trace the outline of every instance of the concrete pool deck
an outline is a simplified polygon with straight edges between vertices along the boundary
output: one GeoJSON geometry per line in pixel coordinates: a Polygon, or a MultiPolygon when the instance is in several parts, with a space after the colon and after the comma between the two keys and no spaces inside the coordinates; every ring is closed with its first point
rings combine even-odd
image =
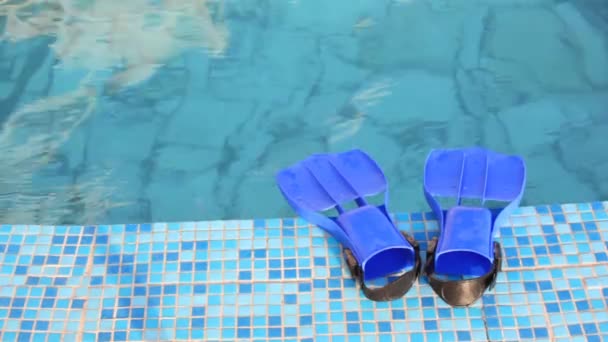
{"type": "MultiPolygon", "coordinates": [[[[0,340],[5,341],[171,341],[175,340],[318,341],[600,341],[608,339],[608,202],[521,207],[500,230],[505,260],[496,287],[470,308],[451,308],[437,298],[423,276],[403,299],[385,303],[371,302],[362,295],[352,279],[340,255],[340,246],[316,227],[296,218],[95,226],[46,226],[4,225],[0,227],[0,340]]],[[[437,233],[437,225],[429,213],[395,214],[399,228],[412,233],[426,251],[426,242],[437,233]]]]}

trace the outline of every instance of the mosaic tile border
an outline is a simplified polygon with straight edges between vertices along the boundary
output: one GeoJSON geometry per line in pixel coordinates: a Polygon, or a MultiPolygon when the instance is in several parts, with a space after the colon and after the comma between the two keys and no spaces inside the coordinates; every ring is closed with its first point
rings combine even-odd
{"type": "MultiPolygon", "coordinates": [[[[101,226],[0,226],[0,340],[5,341],[99,341],[155,340],[338,341],[516,341],[599,341],[608,339],[608,202],[521,207],[500,230],[506,260],[495,289],[470,308],[451,308],[436,297],[423,277],[403,299],[387,303],[371,302],[361,295],[340,256],[340,246],[319,229],[300,219],[283,219],[166,223],[101,226]]],[[[413,234],[424,250],[428,240],[438,233],[432,213],[395,214],[398,227],[413,234]]]]}

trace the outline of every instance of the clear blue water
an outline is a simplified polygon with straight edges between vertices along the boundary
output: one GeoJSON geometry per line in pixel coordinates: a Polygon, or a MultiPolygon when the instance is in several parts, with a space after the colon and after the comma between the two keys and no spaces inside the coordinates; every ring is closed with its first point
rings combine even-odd
{"type": "Polygon", "coordinates": [[[276,170],[314,153],[360,147],[369,152],[386,171],[391,187],[391,210],[427,210],[420,184],[423,162],[430,148],[478,145],[525,156],[530,171],[525,204],[588,201],[608,198],[608,8],[606,0],[559,1],[555,0],[347,0],[115,1],[37,1],[13,0],[0,3],[0,223],[111,223],[292,216],[272,180],[276,170]]]}

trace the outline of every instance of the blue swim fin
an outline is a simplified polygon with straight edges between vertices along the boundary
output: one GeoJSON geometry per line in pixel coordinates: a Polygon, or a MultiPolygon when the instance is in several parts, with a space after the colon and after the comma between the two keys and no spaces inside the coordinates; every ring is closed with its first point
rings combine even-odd
{"type": "Polygon", "coordinates": [[[420,257],[416,241],[404,232],[400,232],[393,223],[387,210],[388,190],[386,179],[381,169],[367,154],[360,150],[353,150],[345,152],[330,154],[315,154],[279,172],[276,177],[278,187],[292,208],[304,219],[320,227],[339,241],[344,246],[344,256],[352,274],[359,282],[366,297],[375,301],[384,301],[396,299],[405,295],[417,278],[420,271],[420,257]],[[382,288],[371,288],[366,285],[368,281],[404,271],[402,275],[382,288]],[[367,204],[366,197],[384,193],[384,203],[378,206],[367,204]],[[330,209],[336,209],[338,217],[330,217],[320,213],[330,209]],[[345,210],[344,205],[351,202],[356,203],[357,207],[351,210],[345,210]]]}
{"type": "Polygon", "coordinates": [[[428,246],[425,272],[434,291],[447,303],[453,306],[468,306],[478,300],[488,288],[493,289],[497,275],[501,270],[502,257],[500,244],[494,241],[497,230],[519,205],[523,195],[526,179],[526,168],[523,159],[517,156],[507,155],[476,147],[469,148],[432,150],[427,159],[424,174],[424,194],[439,223],[440,231],[439,237],[430,242],[428,246]],[[455,200],[455,205],[445,211],[440,207],[439,198],[450,198],[455,200]],[[498,207],[491,209],[484,206],[489,201],[504,203],[498,207]],[[462,200],[478,200],[479,206],[463,205],[462,200]],[[448,276],[460,276],[458,280],[443,280],[439,275],[448,276]]]}

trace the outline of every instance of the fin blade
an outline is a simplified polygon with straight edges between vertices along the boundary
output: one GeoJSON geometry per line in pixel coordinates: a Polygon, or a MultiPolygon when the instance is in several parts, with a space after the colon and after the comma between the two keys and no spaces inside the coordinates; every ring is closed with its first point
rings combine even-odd
{"type": "Polygon", "coordinates": [[[485,199],[500,201],[512,201],[518,198],[522,193],[524,189],[526,178],[526,173],[524,160],[520,157],[511,155],[493,154],[489,156],[488,169],[488,178],[485,199]]]}
{"type": "Polygon", "coordinates": [[[357,195],[362,197],[375,195],[387,190],[387,182],[384,174],[381,169],[373,159],[367,154],[361,150],[357,149],[333,155],[331,159],[333,164],[348,182],[357,195]]]}
{"type": "Polygon", "coordinates": [[[317,181],[319,185],[328,197],[332,199],[335,205],[340,205],[344,203],[360,197],[350,184],[348,179],[332,163],[333,156],[328,154],[320,154],[318,155],[314,155],[304,161],[304,165],[317,181]]]}
{"type": "Polygon", "coordinates": [[[428,157],[425,168],[424,183],[426,188],[433,196],[452,197],[458,197],[460,191],[460,187],[463,165],[465,161],[465,156],[462,150],[432,150],[428,157]]]}
{"type": "Polygon", "coordinates": [[[435,150],[429,155],[425,169],[425,188],[434,196],[455,197],[459,200],[463,198],[478,198],[484,200],[512,201],[522,193],[525,180],[525,165],[523,159],[517,156],[503,154],[477,147],[470,148],[435,150]]]}
{"type": "Polygon", "coordinates": [[[276,176],[277,183],[281,191],[288,201],[299,207],[303,207],[316,211],[324,211],[335,207],[335,202],[325,191],[312,174],[303,164],[299,163],[281,171],[276,176]]]}

